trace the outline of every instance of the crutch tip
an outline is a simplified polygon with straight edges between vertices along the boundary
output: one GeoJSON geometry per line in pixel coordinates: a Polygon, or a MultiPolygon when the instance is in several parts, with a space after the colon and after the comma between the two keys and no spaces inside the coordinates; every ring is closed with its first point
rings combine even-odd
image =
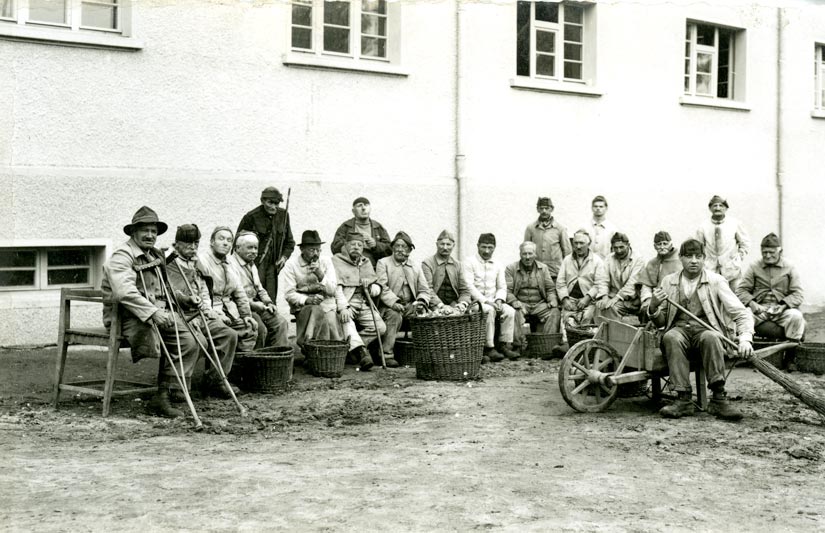
{"type": "Polygon", "coordinates": [[[244,409],[240,411],[240,415],[243,419],[244,418],[248,417],[248,410],[244,409]]]}
{"type": "Polygon", "coordinates": [[[193,429],[197,432],[200,432],[204,430],[204,428],[203,424],[199,423],[200,424],[195,425],[193,429]]]}

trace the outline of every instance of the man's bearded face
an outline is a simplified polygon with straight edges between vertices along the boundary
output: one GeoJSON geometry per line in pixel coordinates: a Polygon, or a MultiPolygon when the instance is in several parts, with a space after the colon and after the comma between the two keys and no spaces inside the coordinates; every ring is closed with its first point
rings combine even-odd
{"type": "Polygon", "coordinates": [[[232,245],[232,234],[226,230],[221,230],[213,237],[210,243],[211,248],[217,257],[225,257],[231,249],[232,245]]]}
{"type": "Polygon", "coordinates": [[[177,241],[173,243],[174,251],[182,258],[188,261],[193,259],[197,253],[199,245],[199,240],[191,243],[177,241]]]}
{"type": "Polygon", "coordinates": [[[133,231],[131,237],[141,249],[145,250],[154,247],[157,239],[158,232],[157,225],[153,223],[146,224],[142,224],[136,227],[133,231]]]}
{"type": "Polygon", "coordinates": [[[348,254],[351,260],[355,261],[356,260],[363,255],[364,246],[364,242],[359,240],[349,240],[346,246],[348,254]]]}
{"type": "Polygon", "coordinates": [[[305,245],[300,247],[301,255],[305,262],[312,263],[318,261],[320,255],[321,245],[305,245]]]}

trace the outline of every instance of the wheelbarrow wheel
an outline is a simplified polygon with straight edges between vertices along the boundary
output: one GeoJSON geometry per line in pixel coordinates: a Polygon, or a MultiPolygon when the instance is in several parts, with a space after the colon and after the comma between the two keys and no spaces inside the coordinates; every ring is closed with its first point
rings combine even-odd
{"type": "Polygon", "coordinates": [[[607,386],[603,381],[598,379],[599,375],[609,373],[614,373],[620,363],[621,358],[614,348],[602,340],[591,339],[581,341],[574,345],[567,353],[563,359],[560,367],[558,380],[560,391],[566,402],[575,410],[581,412],[601,412],[605,410],[615,401],[618,391],[618,385],[607,386]]]}

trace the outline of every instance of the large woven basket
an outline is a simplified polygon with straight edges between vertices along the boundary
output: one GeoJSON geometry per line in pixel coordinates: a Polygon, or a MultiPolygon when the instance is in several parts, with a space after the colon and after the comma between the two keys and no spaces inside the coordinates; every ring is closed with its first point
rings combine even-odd
{"type": "Polygon", "coordinates": [[[799,345],[796,349],[796,355],[795,360],[798,370],[806,372],[810,372],[818,375],[825,373],[825,343],[806,343],[799,345]]]}
{"type": "Polygon", "coordinates": [[[403,338],[396,340],[394,350],[395,358],[400,365],[404,366],[415,367],[415,356],[414,345],[412,339],[403,338]]]}
{"type": "Polygon", "coordinates": [[[567,333],[568,345],[572,347],[575,344],[583,340],[592,339],[594,336],[593,330],[597,327],[595,324],[583,324],[576,327],[565,325],[565,329],[567,333]]]}
{"type": "Polygon", "coordinates": [[[343,374],[348,348],[348,341],[326,340],[310,340],[305,343],[304,347],[306,354],[305,364],[313,375],[320,377],[333,378],[338,378],[343,374]]]}
{"type": "Polygon", "coordinates": [[[529,358],[537,358],[552,354],[552,348],[560,344],[562,340],[562,334],[558,333],[531,333],[526,335],[527,345],[526,356],[529,358]]]}
{"type": "Polygon", "coordinates": [[[280,391],[286,388],[288,383],[292,378],[293,370],[293,348],[289,346],[283,347],[271,347],[263,348],[249,352],[240,360],[241,364],[242,381],[244,389],[250,392],[263,393],[272,393],[280,391]]]}
{"type": "Polygon", "coordinates": [[[447,380],[458,381],[475,379],[478,375],[482,359],[486,334],[485,314],[478,303],[478,312],[468,313],[462,315],[439,317],[416,317],[410,319],[412,329],[415,354],[416,375],[418,379],[433,380],[447,380]]]}

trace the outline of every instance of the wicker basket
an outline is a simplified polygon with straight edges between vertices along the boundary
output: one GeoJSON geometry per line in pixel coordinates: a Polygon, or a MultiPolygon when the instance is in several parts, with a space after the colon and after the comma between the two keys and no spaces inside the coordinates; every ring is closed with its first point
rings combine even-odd
{"type": "Polygon", "coordinates": [[[548,334],[544,333],[531,333],[526,335],[527,345],[526,356],[529,358],[537,358],[552,354],[552,348],[562,343],[562,334],[558,333],[552,333],[548,334]]]}
{"type": "Polygon", "coordinates": [[[591,331],[597,327],[595,324],[584,324],[577,327],[569,326],[565,326],[567,334],[568,344],[570,347],[583,340],[591,339],[595,336],[591,331]]]}
{"type": "Polygon", "coordinates": [[[241,365],[242,382],[245,390],[258,393],[273,393],[285,389],[288,383],[292,379],[293,363],[293,347],[271,347],[258,349],[248,353],[240,359],[241,365]]]}
{"type": "Polygon", "coordinates": [[[486,334],[486,317],[478,303],[478,312],[452,316],[426,318],[418,317],[410,319],[413,335],[413,341],[416,358],[416,375],[418,379],[433,380],[447,380],[458,381],[475,379],[479,372],[483,353],[486,334]]]}
{"type": "Polygon", "coordinates": [[[414,345],[411,339],[404,338],[396,340],[394,350],[395,358],[400,365],[404,366],[415,367],[415,358],[414,345]]]}
{"type": "Polygon", "coordinates": [[[334,378],[338,378],[343,374],[348,348],[348,341],[324,340],[309,340],[303,345],[306,352],[306,358],[305,363],[312,374],[319,377],[334,378]]]}
{"type": "Polygon", "coordinates": [[[806,372],[810,372],[819,375],[825,373],[825,343],[806,343],[799,345],[796,349],[796,356],[795,360],[798,370],[806,372]]]}

